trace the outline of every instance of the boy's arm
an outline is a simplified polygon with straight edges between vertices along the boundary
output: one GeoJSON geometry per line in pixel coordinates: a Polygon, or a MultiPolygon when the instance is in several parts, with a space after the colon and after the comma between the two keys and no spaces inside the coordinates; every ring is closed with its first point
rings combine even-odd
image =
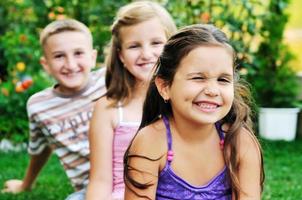
{"type": "Polygon", "coordinates": [[[30,162],[26,172],[26,174],[23,180],[19,180],[13,179],[6,181],[4,185],[4,190],[3,188],[2,192],[15,193],[24,192],[22,191],[30,190],[35,180],[42,168],[44,166],[52,152],[50,147],[47,146],[39,155],[31,155],[30,162]]]}

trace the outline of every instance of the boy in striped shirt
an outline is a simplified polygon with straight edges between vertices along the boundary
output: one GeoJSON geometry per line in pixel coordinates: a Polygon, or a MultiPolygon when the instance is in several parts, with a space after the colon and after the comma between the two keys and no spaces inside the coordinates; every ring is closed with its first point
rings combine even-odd
{"type": "MultiPolygon", "coordinates": [[[[88,183],[89,167],[89,148],[88,137],[89,121],[91,117],[95,101],[105,93],[105,70],[101,69],[91,72],[91,69],[95,66],[97,53],[93,48],[92,35],[88,28],[80,22],[72,19],[54,21],[46,26],[40,35],[40,42],[43,52],[43,56],[40,61],[43,67],[57,82],[54,86],[43,90],[30,97],[27,103],[27,109],[30,125],[30,135],[28,151],[31,156],[29,165],[23,180],[8,180],[5,184],[4,192],[18,193],[27,190],[31,189],[34,182],[40,171],[45,164],[52,152],[56,153],[65,169],[67,175],[76,191],[84,189],[88,183]]],[[[84,199],[83,193],[80,198],[77,194],[72,194],[68,199],[84,199]]]]}

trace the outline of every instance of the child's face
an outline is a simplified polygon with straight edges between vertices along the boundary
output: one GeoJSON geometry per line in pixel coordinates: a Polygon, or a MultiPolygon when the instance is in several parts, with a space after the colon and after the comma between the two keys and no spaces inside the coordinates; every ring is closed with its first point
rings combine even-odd
{"type": "Polygon", "coordinates": [[[92,67],[94,67],[96,62],[96,51],[92,49],[90,40],[85,34],[81,32],[69,31],[58,33],[53,35],[48,38],[44,46],[44,56],[46,57],[41,58],[41,63],[47,72],[55,78],[60,85],[55,89],[65,94],[71,94],[76,92],[80,90],[86,86],[88,82],[89,73],[92,67]]]}
{"type": "Polygon", "coordinates": [[[167,40],[164,28],[156,17],[151,19],[132,26],[122,27],[120,31],[121,43],[121,49],[119,55],[122,62],[129,72],[139,81],[145,82],[150,80],[151,74],[152,69],[156,62],[163,49],[164,44],[167,40]]]}
{"type": "Polygon", "coordinates": [[[165,90],[170,100],[172,107],[174,117],[180,117],[189,121],[194,121],[194,123],[205,124],[216,122],[226,116],[230,109],[234,98],[233,69],[233,58],[231,52],[224,47],[212,46],[205,47],[198,47],[192,50],[187,56],[182,59],[175,75],[171,87],[167,86],[165,90]]]}

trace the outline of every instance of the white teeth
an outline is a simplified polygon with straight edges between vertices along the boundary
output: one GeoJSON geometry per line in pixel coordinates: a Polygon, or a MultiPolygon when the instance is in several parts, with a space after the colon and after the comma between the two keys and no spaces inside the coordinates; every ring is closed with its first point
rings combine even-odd
{"type": "Polygon", "coordinates": [[[147,64],[143,64],[140,66],[147,68],[151,68],[155,65],[152,63],[145,63],[147,64]]]}
{"type": "Polygon", "coordinates": [[[213,109],[217,108],[217,105],[204,103],[198,103],[197,105],[202,108],[205,109],[213,109]]]}

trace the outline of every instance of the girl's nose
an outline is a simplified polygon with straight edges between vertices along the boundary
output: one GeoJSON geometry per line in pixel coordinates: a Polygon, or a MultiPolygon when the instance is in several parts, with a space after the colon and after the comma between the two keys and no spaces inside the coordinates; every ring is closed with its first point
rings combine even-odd
{"type": "Polygon", "coordinates": [[[219,92],[219,91],[215,83],[213,82],[215,81],[211,81],[209,80],[204,88],[204,93],[209,96],[213,97],[218,96],[219,92]]]}
{"type": "Polygon", "coordinates": [[[141,55],[143,59],[147,60],[151,58],[152,58],[152,53],[153,55],[152,50],[152,48],[147,46],[146,46],[142,48],[141,55]]]}
{"type": "Polygon", "coordinates": [[[205,88],[204,91],[204,92],[206,95],[214,97],[218,95],[218,93],[212,89],[205,88]]]}

